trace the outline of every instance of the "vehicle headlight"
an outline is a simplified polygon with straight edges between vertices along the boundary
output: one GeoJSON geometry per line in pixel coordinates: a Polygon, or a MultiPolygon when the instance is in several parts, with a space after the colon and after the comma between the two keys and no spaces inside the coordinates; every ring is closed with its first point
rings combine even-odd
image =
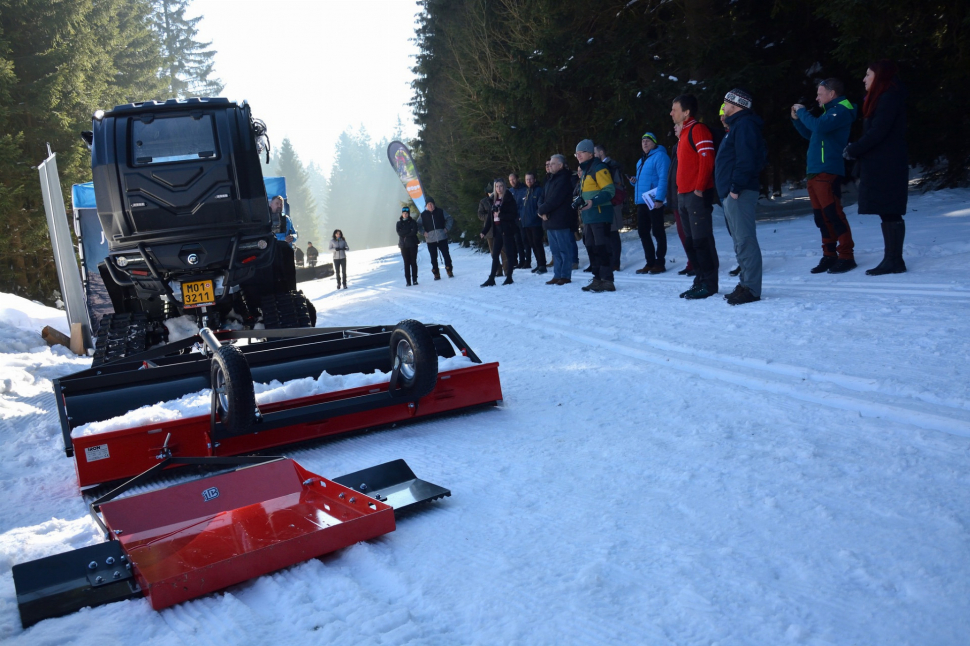
{"type": "Polygon", "coordinates": [[[267,248],[268,244],[266,240],[262,239],[260,239],[257,244],[258,248],[262,250],[267,248]]]}
{"type": "Polygon", "coordinates": [[[126,267],[129,263],[128,259],[124,256],[118,256],[115,260],[117,265],[120,267],[126,267]]]}

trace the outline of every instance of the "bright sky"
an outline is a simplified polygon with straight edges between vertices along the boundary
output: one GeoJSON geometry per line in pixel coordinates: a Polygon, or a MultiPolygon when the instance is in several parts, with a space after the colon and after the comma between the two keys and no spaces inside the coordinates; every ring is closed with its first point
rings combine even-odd
{"type": "Polygon", "coordinates": [[[338,135],[349,127],[356,131],[362,124],[374,140],[391,136],[400,115],[406,138],[416,133],[411,110],[407,105],[413,95],[410,86],[417,49],[413,42],[417,9],[415,0],[193,0],[188,15],[202,15],[197,38],[203,42],[211,41],[216,52],[214,75],[226,84],[223,95],[234,100],[249,100],[255,116],[266,121],[274,149],[288,136],[305,165],[314,160],[329,174],[338,135]]]}

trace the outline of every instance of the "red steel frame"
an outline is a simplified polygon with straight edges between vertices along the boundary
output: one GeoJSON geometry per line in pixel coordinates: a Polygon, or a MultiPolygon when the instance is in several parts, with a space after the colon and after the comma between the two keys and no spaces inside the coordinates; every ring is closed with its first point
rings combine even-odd
{"type": "Polygon", "coordinates": [[[100,510],[107,528],[125,550],[137,582],[156,611],[395,530],[394,508],[307,471],[291,459],[284,459],[101,504],[100,510]]]}
{"type": "MultiPolygon", "coordinates": [[[[371,428],[502,400],[502,394],[497,362],[492,362],[440,373],[434,390],[416,403],[396,403],[373,410],[343,415],[213,442],[210,436],[210,414],[162,423],[80,437],[72,438],[78,483],[82,488],[135,476],[155,465],[166,456],[165,448],[176,457],[229,456],[247,454],[271,448],[333,435],[371,428]],[[108,455],[88,462],[86,448],[103,447],[98,451],[92,451],[92,455],[108,455]]],[[[260,406],[261,412],[265,414],[283,410],[386,391],[389,384],[367,386],[260,406]]]]}

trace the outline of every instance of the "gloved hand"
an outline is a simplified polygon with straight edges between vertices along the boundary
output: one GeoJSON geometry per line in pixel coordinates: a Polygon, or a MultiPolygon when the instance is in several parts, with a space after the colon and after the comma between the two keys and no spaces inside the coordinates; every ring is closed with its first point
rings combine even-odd
{"type": "Polygon", "coordinates": [[[847,145],[844,149],[842,155],[844,159],[849,160],[854,160],[855,158],[850,154],[849,149],[849,145],[847,145]]]}

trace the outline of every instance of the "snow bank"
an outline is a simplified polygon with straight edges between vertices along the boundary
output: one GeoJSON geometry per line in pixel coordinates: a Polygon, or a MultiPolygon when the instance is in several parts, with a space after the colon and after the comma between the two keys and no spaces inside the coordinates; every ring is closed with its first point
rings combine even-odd
{"type": "Polygon", "coordinates": [[[7,323],[15,327],[40,333],[45,326],[49,325],[65,334],[69,335],[71,329],[68,324],[66,312],[40,304],[12,294],[0,293],[0,322],[7,323]]]}
{"type": "MultiPolygon", "coordinates": [[[[72,430],[72,437],[81,437],[209,414],[211,390],[205,389],[176,399],[142,407],[120,416],[79,426],[72,430]]],[[[262,405],[389,382],[391,373],[376,371],[372,373],[357,373],[346,375],[331,375],[325,371],[317,378],[310,377],[283,382],[274,380],[267,384],[254,382],[257,405],[262,405]]],[[[474,364],[468,357],[457,356],[446,359],[439,358],[439,372],[467,367],[474,364]]]]}

